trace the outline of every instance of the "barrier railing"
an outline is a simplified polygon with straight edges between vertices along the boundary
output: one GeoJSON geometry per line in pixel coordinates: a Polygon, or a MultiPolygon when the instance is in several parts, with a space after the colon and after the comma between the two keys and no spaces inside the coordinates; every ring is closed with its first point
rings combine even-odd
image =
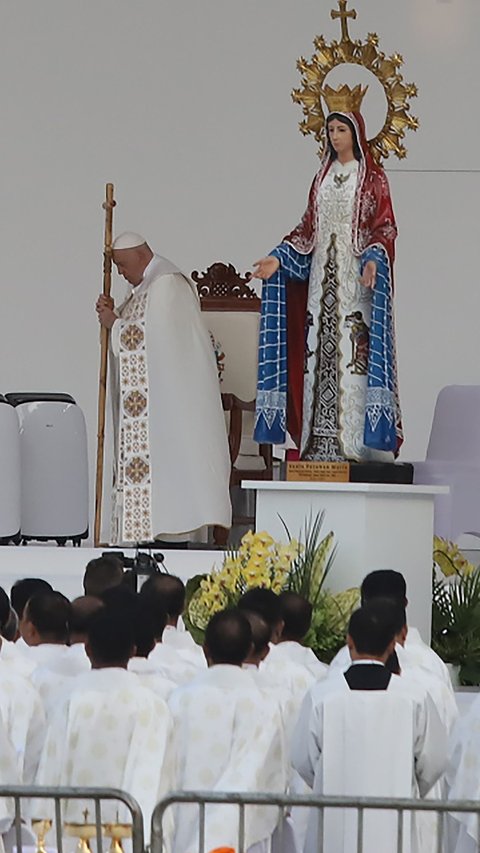
{"type": "Polygon", "coordinates": [[[57,851],[63,853],[66,835],[81,840],[95,840],[98,853],[103,850],[103,836],[107,835],[114,844],[124,838],[131,838],[132,853],[144,853],[144,835],[143,816],[137,801],[127,793],[114,789],[67,787],[0,786],[0,799],[7,802],[6,812],[13,818],[15,845],[19,853],[27,846],[22,840],[22,825],[37,827],[38,845],[39,849],[49,842],[44,840],[49,831],[54,831],[57,851]],[[83,823],[72,824],[64,820],[65,805],[72,801],[80,801],[93,804],[93,811],[86,810],[83,823]],[[130,820],[116,823],[102,815],[102,804],[113,802],[127,809],[130,820]],[[45,809],[37,802],[46,800],[45,809]],[[35,801],[35,814],[31,809],[35,801]],[[53,811],[50,805],[53,800],[53,811]]]}
{"type": "MultiPolygon", "coordinates": [[[[165,853],[168,833],[165,826],[165,816],[168,809],[186,804],[198,806],[198,842],[187,853],[210,853],[205,844],[206,825],[208,818],[205,808],[210,805],[238,806],[238,824],[236,853],[246,853],[246,811],[249,806],[262,806],[277,807],[279,811],[273,846],[274,853],[291,853],[291,846],[285,843],[284,818],[296,807],[304,807],[317,812],[317,853],[328,853],[332,850],[348,849],[349,853],[366,853],[390,851],[404,853],[411,850],[410,841],[411,815],[428,815],[435,820],[435,839],[430,839],[422,849],[428,849],[430,853],[448,853],[449,849],[445,836],[445,818],[447,814],[471,814],[475,817],[477,838],[480,839],[480,801],[457,801],[413,799],[368,798],[306,795],[302,796],[294,795],[290,796],[234,793],[193,792],[173,792],[158,803],[152,815],[151,834],[151,853],[165,853]],[[355,838],[354,843],[340,848],[329,840],[325,818],[327,813],[331,817],[333,813],[338,820],[353,812],[356,816],[355,838]],[[396,827],[392,828],[388,836],[379,838],[374,846],[365,843],[364,834],[365,824],[373,815],[387,812],[396,813],[396,827]]],[[[216,846],[225,846],[220,837],[216,846]]],[[[430,833],[434,823],[429,824],[430,833]]],[[[179,813],[178,824],[182,821],[179,813]]]]}

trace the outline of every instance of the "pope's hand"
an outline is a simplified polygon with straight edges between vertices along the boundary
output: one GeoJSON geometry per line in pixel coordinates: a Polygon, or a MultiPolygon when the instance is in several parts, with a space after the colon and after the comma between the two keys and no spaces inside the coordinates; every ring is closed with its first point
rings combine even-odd
{"type": "Polygon", "coordinates": [[[111,329],[113,325],[118,318],[114,311],[109,308],[105,306],[97,307],[97,311],[98,317],[100,324],[108,329],[111,329]]]}
{"type": "Polygon", "coordinates": [[[269,256],[257,261],[254,264],[253,276],[264,280],[268,279],[279,269],[280,265],[279,259],[273,256],[269,256]]]}
{"type": "Polygon", "coordinates": [[[114,307],[114,301],[112,297],[101,294],[97,300],[96,304],[96,308],[97,312],[103,308],[108,308],[113,311],[114,307]]]}
{"type": "Polygon", "coordinates": [[[375,261],[368,261],[365,265],[360,281],[361,281],[361,284],[367,288],[374,289],[376,281],[377,266],[375,261]]]}

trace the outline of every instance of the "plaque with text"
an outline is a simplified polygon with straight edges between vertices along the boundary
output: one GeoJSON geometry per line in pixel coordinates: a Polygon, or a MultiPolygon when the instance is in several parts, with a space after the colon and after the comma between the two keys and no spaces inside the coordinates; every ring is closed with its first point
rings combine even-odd
{"type": "Polygon", "coordinates": [[[350,466],[348,462],[308,461],[288,461],[286,467],[286,480],[293,482],[349,482],[350,476],[350,466]]]}

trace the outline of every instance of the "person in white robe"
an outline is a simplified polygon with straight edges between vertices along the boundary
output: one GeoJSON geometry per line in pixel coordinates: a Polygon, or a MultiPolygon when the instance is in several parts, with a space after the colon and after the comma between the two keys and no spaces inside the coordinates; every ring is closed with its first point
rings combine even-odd
{"type": "MultiPolygon", "coordinates": [[[[391,674],[385,665],[394,648],[394,631],[387,601],[366,604],[353,614],[350,621],[348,641],[353,665],[344,673],[338,670],[312,688],[305,698],[293,738],[292,760],[294,766],[315,793],[330,795],[396,797],[425,796],[445,771],[447,756],[447,733],[429,696],[391,674]]],[[[356,820],[350,812],[326,810],[324,826],[324,853],[342,853],[356,848],[356,820]]],[[[395,814],[373,812],[365,814],[363,839],[365,851],[378,850],[378,838],[382,839],[382,853],[397,851],[397,823],[395,814]]],[[[318,816],[311,815],[305,853],[312,853],[318,849],[318,816]]],[[[412,848],[408,842],[407,830],[405,851],[418,849],[414,820],[412,823],[412,848]]]]}
{"type": "Polygon", "coordinates": [[[24,610],[20,624],[22,635],[28,650],[25,654],[31,667],[29,678],[39,693],[49,718],[56,706],[58,692],[68,683],[81,673],[90,670],[90,663],[85,654],[79,655],[67,644],[69,637],[69,622],[71,614],[71,604],[61,593],[53,591],[34,595],[30,598],[24,610]]]}
{"type": "Polygon", "coordinates": [[[140,599],[148,602],[150,609],[162,613],[165,617],[165,625],[161,638],[163,646],[172,648],[187,664],[195,667],[206,668],[206,660],[201,646],[196,643],[189,632],[185,630],[182,620],[185,604],[185,585],[179,577],[162,572],[157,572],[147,579],[140,591],[140,599]]]}
{"type": "MultiPolygon", "coordinates": [[[[142,685],[135,673],[127,671],[127,664],[134,651],[133,627],[121,612],[106,607],[97,613],[90,624],[87,650],[93,670],[78,677],[59,705],[49,725],[36,779],[37,785],[91,786],[120,789],[132,795],[140,803],[147,832],[153,808],[166,792],[175,788],[174,734],[171,715],[165,702],[142,685]]],[[[102,805],[102,822],[130,822],[128,811],[118,803],[105,801],[102,805]]],[[[84,822],[83,811],[86,804],[82,801],[68,801],[65,807],[64,818],[66,822],[84,822]]]]}
{"type": "Polygon", "coordinates": [[[112,553],[105,553],[100,556],[89,561],[85,569],[83,580],[83,587],[85,596],[95,596],[101,598],[106,591],[120,584],[124,581],[124,567],[121,558],[114,552],[112,553]]]}
{"type": "Polygon", "coordinates": [[[136,600],[137,606],[133,621],[134,631],[135,655],[130,658],[128,665],[128,670],[136,674],[142,684],[150,689],[163,700],[167,700],[170,695],[178,685],[175,681],[166,678],[149,657],[156,643],[155,638],[155,632],[158,627],[161,632],[165,619],[165,614],[160,614],[161,624],[157,625],[159,614],[157,610],[155,619],[149,598],[139,595],[136,600]]]}
{"type": "Polygon", "coordinates": [[[99,296],[97,311],[100,323],[111,330],[111,391],[114,433],[114,474],[111,542],[115,544],[148,541],[174,536],[187,539],[192,532],[207,525],[231,526],[231,509],[229,491],[230,459],[214,351],[200,314],[200,304],[195,286],[174,264],[152,252],[142,236],[128,232],[118,236],[113,244],[113,261],[118,271],[132,287],[130,296],[115,310],[112,299],[99,296]]]}
{"type": "Polygon", "coordinates": [[[71,602],[71,606],[69,624],[69,641],[70,657],[78,659],[74,668],[90,669],[90,663],[86,654],[85,645],[88,639],[88,629],[90,622],[94,616],[104,605],[101,599],[94,595],[85,595],[76,598],[71,602]]]}
{"type": "Polygon", "coordinates": [[[279,641],[270,648],[271,660],[288,660],[306,667],[311,673],[313,677],[321,679],[326,677],[328,667],[318,659],[312,649],[302,644],[310,628],[313,609],[311,603],[302,596],[294,592],[286,591],[279,594],[280,610],[283,621],[282,632],[279,641]]]}
{"type": "MultiPolygon", "coordinates": [[[[406,583],[402,574],[392,570],[379,570],[370,573],[364,578],[361,588],[361,603],[364,604],[377,598],[386,598],[396,601],[407,609],[408,604],[406,583]]],[[[450,676],[446,665],[435,651],[423,641],[418,630],[410,625],[404,643],[404,647],[409,656],[404,658],[407,665],[419,667],[431,673],[442,680],[447,687],[453,692],[450,676]]],[[[337,654],[330,664],[332,669],[337,667],[344,670],[349,667],[351,661],[348,646],[344,646],[337,654]]]]}
{"type": "Polygon", "coordinates": [[[15,664],[11,662],[5,662],[0,653],[0,715],[6,727],[7,733],[16,755],[19,783],[28,785],[33,783],[37,769],[46,729],[46,717],[42,701],[38,692],[26,677],[17,671],[15,664]]]}
{"type": "MultiPolygon", "coordinates": [[[[249,671],[241,668],[251,646],[251,630],[247,619],[237,609],[216,613],[206,629],[205,647],[209,668],[189,684],[179,688],[170,696],[169,705],[174,718],[178,747],[178,783],[180,789],[256,793],[263,792],[284,793],[287,785],[287,761],[284,732],[278,703],[261,690],[249,671]]],[[[207,805],[205,812],[205,851],[224,846],[238,849],[239,820],[237,807],[229,805],[207,805]]],[[[174,845],[174,853],[196,853],[199,848],[199,814],[196,806],[179,805],[176,811],[174,845]]],[[[245,848],[269,841],[279,820],[278,809],[269,807],[247,807],[245,814],[245,848]]]]}
{"type": "MultiPolygon", "coordinates": [[[[480,798],[480,697],[477,697],[470,705],[466,713],[460,716],[450,737],[448,765],[446,775],[447,798],[452,801],[465,800],[478,802],[480,798]]],[[[475,853],[479,850],[480,836],[477,814],[451,812],[447,817],[445,850],[449,853],[475,853]]]]}

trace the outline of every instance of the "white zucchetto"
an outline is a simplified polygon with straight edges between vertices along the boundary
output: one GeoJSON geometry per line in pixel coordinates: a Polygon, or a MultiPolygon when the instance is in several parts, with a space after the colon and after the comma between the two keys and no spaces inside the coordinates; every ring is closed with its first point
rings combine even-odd
{"type": "Polygon", "coordinates": [[[139,234],[134,232],[123,232],[115,238],[112,247],[113,250],[129,249],[138,247],[146,243],[146,239],[139,234]]]}

